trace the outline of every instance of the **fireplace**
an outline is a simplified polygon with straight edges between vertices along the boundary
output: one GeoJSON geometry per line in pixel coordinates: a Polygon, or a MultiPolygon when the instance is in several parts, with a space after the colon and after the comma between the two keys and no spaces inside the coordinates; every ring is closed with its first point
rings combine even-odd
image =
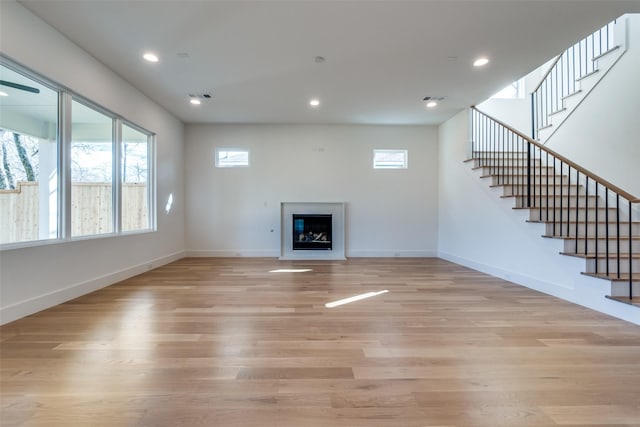
{"type": "Polygon", "coordinates": [[[292,214],[293,231],[292,240],[292,250],[332,250],[332,214],[292,214]]]}
{"type": "Polygon", "coordinates": [[[280,260],[345,260],[345,202],[281,202],[280,253],[280,260]]]}

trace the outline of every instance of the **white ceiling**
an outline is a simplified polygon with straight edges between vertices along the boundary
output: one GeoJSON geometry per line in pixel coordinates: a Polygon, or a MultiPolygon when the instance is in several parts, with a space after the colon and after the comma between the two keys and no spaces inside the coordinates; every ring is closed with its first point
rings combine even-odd
{"type": "Polygon", "coordinates": [[[595,0],[409,1],[394,0],[382,1],[205,1],[21,0],[22,4],[185,122],[228,123],[348,123],[377,124],[438,124],[464,108],[480,102],[512,81],[526,74],[577,40],[626,12],[640,12],[640,1],[595,0]],[[211,93],[212,99],[197,107],[189,104],[188,94],[211,93]],[[437,109],[427,110],[421,100],[426,96],[446,96],[437,109]],[[492,62],[484,69],[472,69],[472,60],[486,54],[492,62]],[[161,57],[158,64],[145,63],[140,56],[149,49],[161,57]],[[307,104],[311,97],[318,97],[323,104],[314,110],[307,104]],[[319,64],[313,61],[315,56],[325,56],[326,62],[319,64]]]}

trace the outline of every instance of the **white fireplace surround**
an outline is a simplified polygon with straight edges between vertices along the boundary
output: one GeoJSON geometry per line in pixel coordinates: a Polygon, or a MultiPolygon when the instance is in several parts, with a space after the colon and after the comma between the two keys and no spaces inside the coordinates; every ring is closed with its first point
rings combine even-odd
{"type": "Polygon", "coordinates": [[[345,203],[341,202],[281,202],[281,245],[280,260],[345,260],[345,203]],[[327,214],[332,215],[332,250],[293,250],[293,214],[310,214],[314,215],[327,214]]]}

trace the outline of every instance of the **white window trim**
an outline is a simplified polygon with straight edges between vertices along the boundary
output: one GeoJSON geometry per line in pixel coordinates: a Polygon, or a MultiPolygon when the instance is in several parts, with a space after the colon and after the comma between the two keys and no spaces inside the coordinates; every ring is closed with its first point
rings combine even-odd
{"type": "Polygon", "coordinates": [[[58,84],[22,66],[15,63],[5,56],[0,55],[0,64],[21,74],[53,90],[58,92],[58,157],[57,161],[58,173],[58,238],[32,240],[0,244],[0,251],[62,243],[79,240],[97,239],[124,235],[157,232],[157,211],[156,204],[157,196],[156,169],[157,165],[156,156],[156,138],[155,134],[131,122],[125,118],[76,93],[68,88],[58,84]],[[148,136],[148,162],[147,189],[148,205],[148,227],[144,229],[125,231],[121,231],[121,202],[120,161],[120,157],[114,157],[113,161],[114,173],[111,178],[114,186],[114,196],[113,213],[114,231],[107,233],[71,237],[71,134],[72,118],[71,107],[72,99],[111,118],[113,122],[114,130],[113,136],[114,152],[119,154],[122,130],[122,125],[126,125],[143,133],[148,136]]]}
{"type": "Polygon", "coordinates": [[[373,149],[373,162],[372,164],[374,169],[391,170],[408,169],[408,149],[373,149]],[[404,158],[403,165],[399,166],[382,166],[376,163],[376,153],[402,153],[404,158]]]}
{"type": "Polygon", "coordinates": [[[216,168],[246,168],[250,166],[251,162],[251,154],[249,149],[242,147],[216,147],[214,155],[214,163],[216,168]],[[247,152],[247,164],[221,164],[219,160],[219,153],[228,151],[241,152],[247,152]]]}

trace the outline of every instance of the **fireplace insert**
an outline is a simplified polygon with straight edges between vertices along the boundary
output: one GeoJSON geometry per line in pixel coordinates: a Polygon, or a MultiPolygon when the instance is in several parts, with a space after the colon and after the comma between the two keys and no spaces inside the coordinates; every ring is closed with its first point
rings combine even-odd
{"type": "Polygon", "coordinates": [[[293,241],[292,250],[332,250],[332,214],[293,214],[293,241]]]}

